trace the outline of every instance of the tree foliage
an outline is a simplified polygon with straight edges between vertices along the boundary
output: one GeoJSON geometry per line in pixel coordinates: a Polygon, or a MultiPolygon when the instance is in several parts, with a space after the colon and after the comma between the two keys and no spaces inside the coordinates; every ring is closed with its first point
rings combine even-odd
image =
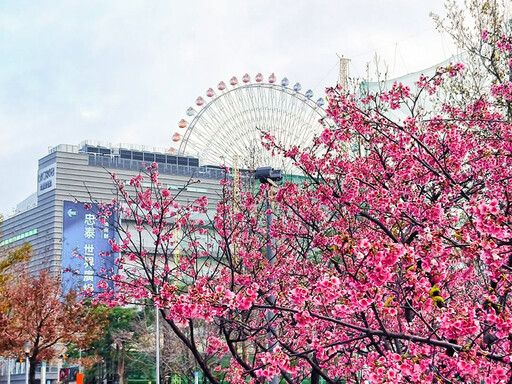
{"type": "Polygon", "coordinates": [[[109,382],[117,380],[121,383],[125,383],[125,367],[128,354],[135,339],[133,335],[133,321],[137,315],[137,309],[133,307],[127,308],[115,307],[107,310],[106,313],[107,321],[103,329],[101,337],[91,343],[86,349],[82,350],[74,347],[70,354],[73,360],[86,368],[85,381],[89,383],[100,381],[104,378],[109,382]],[[97,369],[100,364],[102,369],[97,369]],[[102,377],[98,377],[101,371],[102,377]]]}
{"type": "Polygon", "coordinates": [[[22,263],[29,261],[31,256],[32,250],[30,245],[27,243],[20,247],[0,253],[0,291],[2,290],[7,282],[13,275],[13,271],[19,269],[22,263]]]}
{"type": "Polygon", "coordinates": [[[0,314],[0,350],[16,355],[23,356],[23,346],[28,341],[32,345],[29,356],[30,362],[30,376],[33,383],[36,363],[44,360],[48,360],[56,356],[58,345],[69,343],[77,344],[80,348],[84,348],[99,337],[106,323],[106,313],[105,308],[87,305],[78,299],[75,292],[71,291],[63,297],[60,280],[51,276],[48,271],[43,271],[36,277],[24,272],[17,275],[16,279],[12,279],[6,284],[5,289],[1,294],[2,301],[6,306],[7,310],[0,314]]]}
{"type": "MultiPolygon", "coordinates": [[[[432,77],[421,76],[413,88],[395,82],[390,90],[357,98],[336,87],[328,90],[328,114],[332,120],[310,148],[284,147],[269,135],[263,135],[265,146],[274,153],[291,158],[304,179],[301,183],[287,182],[277,188],[265,183],[255,190],[234,187],[228,176],[216,211],[211,218],[206,197],[184,205],[177,204],[177,195],[159,185],[156,162],[126,184],[112,175],[121,198],[112,205],[121,212],[125,221],[118,226],[122,240],[112,243],[113,252],[122,252],[117,262],[120,273],[113,277],[117,290],[99,296],[113,305],[148,299],[156,303],[171,329],[190,351],[210,382],[258,382],[278,375],[288,382],[299,382],[310,375],[312,381],[369,383],[430,383],[434,382],[503,383],[512,381],[512,300],[512,131],[507,103],[512,99],[512,83],[504,78],[489,88],[490,94],[450,104],[450,98],[437,109],[426,112],[420,105],[424,93],[435,98],[448,80],[465,76],[464,65],[454,63],[438,69],[432,77]],[[408,114],[400,119],[392,117],[398,109],[408,114]]],[[[503,34],[489,41],[505,56],[512,52],[512,37],[503,34]]],[[[110,206],[102,213],[109,216],[110,206]]]]}
{"type": "MultiPolygon", "coordinates": [[[[104,378],[109,382],[115,382],[124,383],[132,379],[139,380],[143,379],[154,380],[155,372],[155,309],[151,306],[144,306],[140,309],[135,307],[114,307],[108,311],[108,324],[102,337],[91,344],[87,349],[80,352],[75,348],[69,353],[73,361],[86,367],[85,383],[93,383],[104,378]],[[103,376],[98,378],[99,372],[103,376]]],[[[160,360],[162,377],[169,377],[176,375],[183,377],[192,377],[197,369],[197,365],[190,352],[169,328],[165,323],[160,322],[160,360]]]]}
{"type": "Polygon", "coordinates": [[[464,77],[459,77],[446,85],[449,90],[448,95],[453,103],[457,101],[465,103],[479,99],[483,95],[492,99],[493,106],[500,109],[509,122],[512,118],[512,101],[510,97],[510,83],[512,79],[512,57],[510,53],[510,36],[512,36],[512,15],[510,11],[510,3],[505,0],[466,0],[462,2],[453,0],[447,0],[445,4],[446,13],[444,17],[434,14],[432,16],[439,30],[445,32],[451,36],[456,45],[464,54],[463,59],[466,65],[466,72],[464,77]]]}

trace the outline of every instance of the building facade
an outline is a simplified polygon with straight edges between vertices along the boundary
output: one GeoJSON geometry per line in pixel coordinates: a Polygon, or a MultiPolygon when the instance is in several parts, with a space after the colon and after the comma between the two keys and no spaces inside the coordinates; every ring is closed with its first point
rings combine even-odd
{"type": "Polygon", "coordinates": [[[146,166],[156,161],[160,176],[159,180],[163,188],[167,188],[177,195],[178,203],[186,203],[206,195],[209,199],[210,208],[214,208],[222,189],[219,181],[226,176],[221,168],[214,166],[200,166],[198,158],[172,155],[156,149],[130,145],[113,145],[89,142],[84,142],[78,145],[59,145],[50,149],[48,154],[39,160],[37,179],[37,192],[19,204],[14,214],[2,223],[0,247],[13,247],[29,242],[33,249],[33,256],[30,263],[30,268],[33,273],[47,268],[55,275],[59,274],[64,266],[62,254],[64,241],[65,222],[78,213],[70,208],[74,202],[109,202],[115,197],[116,189],[109,173],[115,173],[119,179],[127,181],[145,170],[146,166]],[[191,178],[201,182],[189,184],[191,178]]]}

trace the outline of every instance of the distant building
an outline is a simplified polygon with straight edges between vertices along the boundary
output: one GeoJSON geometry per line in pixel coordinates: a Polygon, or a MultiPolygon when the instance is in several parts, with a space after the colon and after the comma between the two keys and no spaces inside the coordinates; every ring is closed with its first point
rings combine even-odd
{"type": "Polygon", "coordinates": [[[32,245],[34,254],[29,266],[33,273],[46,268],[56,275],[60,274],[63,267],[63,249],[70,246],[65,237],[76,242],[94,257],[98,257],[98,246],[105,246],[113,235],[112,231],[105,230],[105,236],[93,243],[91,237],[95,235],[89,229],[83,208],[83,202],[110,202],[115,196],[115,188],[109,172],[115,173],[122,180],[128,181],[153,162],[158,163],[161,185],[175,193],[179,191],[177,202],[184,203],[206,195],[210,200],[211,208],[215,207],[221,188],[219,180],[225,177],[223,170],[215,166],[199,166],[199,160],[193,157],[177,156],[152,148],[130,145],[112,145],[89,142],[84,142],[78,145],[59,145],[49,150],[49,154],[39,160],[37,179],[37,192],[19,204],[14,214],[6,219],[1,228],[1,239],[0,246],[16,246],[28,242],[32,245]],[[202,181],[185,187],[191,177],[202,181]],[[78,220],[82,220],[82,225],[78,230],[71,228],[78,220]]]}
{"type": "MultiPolygon", "coordinates": [[[[26,361],[21,362],[18,360],[11,358],[0,357],[0,384],[25,384],[26,376],[26,361]]],[[[59,380],[59,365],[44,365],[44,375],[42,372],[42,365],[40,362],[36,367],[35,380],[40,384],[42,375],[46,379],[44,384],[50,383],[53,384],[57,384],[59,380]]]]}

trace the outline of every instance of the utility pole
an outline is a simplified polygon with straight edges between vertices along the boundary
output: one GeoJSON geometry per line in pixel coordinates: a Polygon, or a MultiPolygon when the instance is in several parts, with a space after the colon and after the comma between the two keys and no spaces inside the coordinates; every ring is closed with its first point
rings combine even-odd
{"type": "Polygon", "coordinates": [[[8,357],[7,360],[7,384],[11,384],[11,357],[8,357]]]}
{"type": "MultiPolygon", "coordinates": [[[[273,240],[271,235],[272,221],[273,217],[269,191],[272,186],[277,187],[275,183],[277,181],[281,181],[283,177],[281,171],[282,170],[276,170],[270,167],[261,167],[256,169],[255,174],[255,179],[259,180],[262,183],[269,184],[266,194],[267,229],[267,258],[271,266],[274,265],[276,261],[274,252],[272,247],[273,245],[273,240]]],[[[267,321],[269,325],[268,336],[268,352],[274,353],[275,347],[277,343],[276,336],[275,337],[276,329],[270,325],[274,320],[275,312],[269,309],[266,314],[267,321]]],[[[280,380],[278,374],[270,379],[269,384],[278,384],[280,380]]],[[[268,302],[273,306],[276,304],[276,299],[274,295],[270,295],[268,298],[268,302]]],[[[275,282],[271,277],[269,281],[270,286],[275,282]]]]}
{"type": "Polygon", "coordinates": [[[155,303],[155,333],[156,345],[155,350],[156,354],[155,365],[156,365],[155,370],[155,378],[156,384],[160,384],[160,339],[159,318],[159,309],[157,305],[155,303]]]}

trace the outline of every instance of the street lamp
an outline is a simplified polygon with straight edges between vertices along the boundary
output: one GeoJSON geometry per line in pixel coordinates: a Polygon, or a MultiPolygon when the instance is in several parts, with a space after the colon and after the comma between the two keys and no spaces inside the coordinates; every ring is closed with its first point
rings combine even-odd
{"type": "MultiPolygon", "coordinates": [[[[281,171],[282,170],[276,170],[271,167],[261,167],[256,169],[255,174],[255,179],[259,180],[261,183],[268,184],[277,188],[276,181],[281,181],[283,177],[281,171]]],[[[272,217],[272,212],[270,202],[269,190],[267,188],[266,193],[267,230],[267,258],[271,266],[275,264],[275,259],[272,247],[271,231],[272,217]]],[[[270,329],[268,333],[268,351],[272,354],[276,343],[273,340],[272,329],[270,329]]],[[[269,310],[266,315],[267,319],[269,323],[273,320],[274,314],[272,310],[269,310]]],[[[271,305],[275,305],[276,298],[271,294],[268,299],[271,305]]],[[[270,384],[276,384],[280,381],[277,375],[270,380],[270,384]]],[[[271,284],[275,281],[269,278],[269,283],[271,284]]]]}
{"type": "Polygon", "coordinates": [[[159,318],[159,309],[156,303],[155,304],[155,342],[156,340],[155,349],[156,354],[155,361],[155,380],[156,384],[160,384],[160,339],[159,318]]]}
{"type": "Polygon", "coordinates": [[[28,341],[24,344],[24,348],[26,360],[25,368],[26,372],[25,377],[25,384],[28,384],[29,382],[29,366],[30,368],[29,361],[29,354],[31,349],[31,345],[30,341],[28,341]]]}
{"type": "Polygon", "coordinates": [[[259,180],[262,183],[268,183],[274,186],[276,186],[275,182],[277,181],[281,181],[283,178],[281,170],[277,170],[271,167],[260,167],[255,170],[255,179],[259,180]]]}
{"type": "MultiPolygon", "coordinates": [[[[255,179],[259,180],[261,183],[268,184],[277,188],[276,181],[281,181],[283,177],[281,171],[282,170],[276,170],[271,167],[261,167],[256,169],[255,174],[255,179]]],[[[272,266],[275,262],[273,252],[271,245],[271,240],[270,236],[272,219],[272,213],[270,203],[269,195],[269,191],[267,188],[266,195],[266,200],[267,222],[267,258],[272,266]]],[[[275,298],[272,299],[275,301],[275,298]]]]}

